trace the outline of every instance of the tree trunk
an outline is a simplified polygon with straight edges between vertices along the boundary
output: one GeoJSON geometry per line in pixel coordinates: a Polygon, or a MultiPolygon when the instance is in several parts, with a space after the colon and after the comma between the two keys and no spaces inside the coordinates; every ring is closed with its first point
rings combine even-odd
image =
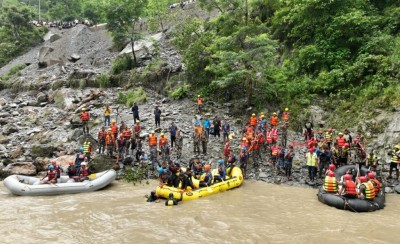
{"type": "Polygon", "coordinates": [[[248,0],[245,0],[245,24],[247,27],[248,23],[248,0]]]}
{"type": "Polygon", "coordinates": [[[134,49],[134,39],[132,37],[130,38],[131,42],[132,53],[133,55],[134,67],[137,67],[137,61],[134,49]]]}

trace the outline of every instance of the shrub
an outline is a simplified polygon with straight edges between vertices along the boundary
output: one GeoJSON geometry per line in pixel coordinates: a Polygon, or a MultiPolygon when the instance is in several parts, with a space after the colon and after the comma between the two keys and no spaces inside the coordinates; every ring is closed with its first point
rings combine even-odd
{"type": "Polygon", "coordinates": [[[188,96],[189,87],[188,85],[184,85],[180,87],[169,93],[170,97],[171,97],[175,99],[182,99],[188,96]]]}
{"type": "Polygon", "coordinates": [[[110,78],[105,74],[101,74],[97,76],[95,81],[96,81],[97,84],[99,88],[104,88],[109,87],[110,83],[110,78]]]}
{"type": "Polygon", "coordinates": [[[132,69],[134,66],[133,60],[132,59],[129,54],[124,54],[114,59],[111,70],[111,74],[116,75],[128,70],[132,69]]]}
{"type": "Polygon", "coordinates": [[[146,102],[147,100],[147,95],[143,88],[141,87],[140,87],[136,89],[132,89],[125,92],[120,92],[117,99],[118,103],[123,104],[124,104],[129,107],[130,107],[136,102],[146,102]]]}

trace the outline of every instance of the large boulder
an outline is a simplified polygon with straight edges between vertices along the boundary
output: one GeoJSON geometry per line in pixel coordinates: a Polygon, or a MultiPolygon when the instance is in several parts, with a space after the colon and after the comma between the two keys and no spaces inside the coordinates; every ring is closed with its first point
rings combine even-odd
{"type": "Polygon", "coordinates": [[[46,171],[47,169],[48,164],[49,166],[49,159],[47,158],[41,157],[37,157],[34,162],[33,164],[34,164],[38,172],[41,171],[46,171]]]}
{"type": "Polygon", "coordinates": [[[51,145],[33,145],[32,148],[32,157],[52,157],[57,149],[57,148],[51,145]]]}
{"type": "Polygon", "coordinates": [[[113,166],[113,159],[105,155],[98,155],[89,163],[90,169],[94,172],[99,172],[111,169],[113,166]]]}
{"type": "Polygon", "coordinates": [[[31,176],[36,175],[37,171],[36,167],[35,166],[32,162],[18,162],[10,164],[9,164],[4,168],[1,170],[4,172],[11,175],[12,174],[26,175],[31,176]]]}
{"type": "Polygon", "coordinates": [[[70,137],[70,140],[74,141],[78,141],[78,140],[83,134],[83,130],[81,129],[75,129],[73,133],[70,137]]]}

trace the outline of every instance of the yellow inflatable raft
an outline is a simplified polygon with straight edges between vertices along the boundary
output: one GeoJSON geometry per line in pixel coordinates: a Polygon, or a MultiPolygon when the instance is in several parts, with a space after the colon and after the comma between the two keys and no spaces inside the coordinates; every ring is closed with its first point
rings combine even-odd
{"type": "MultiPolygon", "coordinates": [[[[233,167],[231,177],[221,182],[216,183],[208,187],[199,188],[194,190],[189,190],[185,191],[179,188],[172,187],[164,185],[165,186],[158,186],[156,190],[157,197],[168,198],[169,194],[173,193],[175,199],[186,201],[196,199],[214,194],[228,190],[237,187],[241,185],[243,181],[243,177],[241,169],[238,167],[233,167]]],[[[199,187],[199,180],[192,178],[193,183],[195,187],[199,187]]],[[[216,169],[212,173],[214,174],[218,171],[216,169]]]]}

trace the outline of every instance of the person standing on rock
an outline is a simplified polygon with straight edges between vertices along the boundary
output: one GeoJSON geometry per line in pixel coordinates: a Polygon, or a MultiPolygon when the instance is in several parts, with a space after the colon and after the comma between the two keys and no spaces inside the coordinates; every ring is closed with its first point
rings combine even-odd
{"type": "Polygon", "coordinates": [[[124,158],[125,151],[126,141],[122,133],[117,140],[116,147],[117,145],[117,162],[119,162],[123,160],[124,158]]]}
{"type": "Polygon", "coordinates": [[[213,121],[214,131],[214,137],[217,137],[218,136],[219,141],[220,139],[220,135],[221,125],[221,121],[218,117],[217,115],[216,115],[213,121]]]}
{"type": "Polygon", "coordinates": [[[291,180],[291,176],[292,162],[295,155],[292,144],[291,146],[290,144],[289,147],[288,151],[286,151],[285,158],[285,163],[284,168],[285,166],[285,174],[289,182],[291,180]]]}
{"type": "Polygon", "coordinates": [[[175,126],[174,122],[171,122],[171,126],[169,128],[170,135],[171,147],[172,149],[174,146],[174,142],[176,145],[175,141],[176,143],[176,134],[178,129],[176,125],[175,126]]]}
{"type": "Polygon", "coordinates": [[[228,137],[230,133],[230,126],[226,119],[223,122],[222,128],[223,134],[223,138],[224,142],[228,141],[229,139],[228,137]]]}
{"type": "Polygon", "coordinates": [[[207,153],[207,146],[209,137],[207,132],[204,128],[202,131],[201,141],[202,145],[202,150],[204,155],[208,154],[207,153]]]}
{"type": "Polygon", "coordinates": [[[160,125],[161,113],[162,113],[158,106],[156,106],[154,110],[155,122],[156,128],[160,127],[160,125]]]}
{"type": "Polygon", "coordinates": [[[201,95],[198,95],[197,101],[198,109],[197,113],[200,114],[203,112],[203,97],[202,99],[201,95]]]}
{"type": "Polygon", "coordinates": [[[105,143],[107,150],[107,155],[110,157],[112,157],[115,146],[115,138],[111,128],[109,128],[106,135],[105,139],[105,143]]]}
{"type": "Polygon", "coordinates": [[[105,109],[104,110],[104,126],[110,126],[110,122],[111,108],[110,109],[109,105],[106,105],[105,109]]]}
{"type": "Polygon", "coordinates": [[[134,122],[139,121],[140,121],[139,116],[139,109],[136,102],[135,102],[132,107],[131,110],[132,110],[133,118],[134,122]]]}
{"type": "Polygon", "coordinates": [[[116,123],[116,120],[114,119],[113,118],[112,123],[110,127],[111,130],[115,139],[118,138],[118,127],[116,123]]]}
{"type": "Polygon", "coordinates": [[[180,159],[181,157],[183,145],[183,135],[182,137],[180,129],[177,129],[176,136],[176,145],[175,150],[176,148],[177,159],[180,159]]]}
{"type": "Polygon", "coordinates": [[[127,129],[126,123],[123,121],[122,120],[119,128],[119,134],[122,134],[125,129],[126,127],[127,129]]]}
{"type": "Polygon", "coordinates": [[[305,155],[307,164],[308,171],[308,175],[311,182],[314,182],[316,176],[317,168],[317,156],[314,150],[314,148],[310,148],[308,153],[305,155]]]}
{"type": "Polygon", "coordinates": [[[129,154],[129,150],[131,145],[131,141],[132,133],[130,129],[126,126],[122,133],[123,136],[125,140],[126,145],[125,147],[125,151],[126,149],[125,154],[127,155],[129,154]]]}
{"type": "Polygon", "coordinates": [[[205,130],[207,134],[208,137],[210,133],[210,130],[211,124],[207,114],[206,115],[203,121],[203,127],[205,130]]]}
{"type": "Polygon", "coordinates": [[[105,149],[105,140],[106,132],[104,127],[101,127],[101,128],[98,134],[98,138],[99,150],[99,154],[100,154],[104,153],[105,149]]]}
{"type": "Polygon", "coordinates": [[[194,154],[200,154],[200,149],[199,145],[200,141],[200,135],[197,129],[196,128],[193,132],[192,136],[194,148],[194,154]]]}
{"type": "Polygon", "coordinates": [[[83,145],[83,147],[85,155],[88,159],[90,162],[91,157],[91,153],[92,149],[91,146],[91,142],[87,139],[86,139],[83,145]]]}
{"type": "Polygon", "coordinates": [[[89,113],[87,113],[89,112],[85,110],[87,109],[85,108],[80,109],[82,110],[80,117],[81,118],[83,130],[84,134],[89,134],[89,129],[88,124],[90,117],[89,113]]]}

